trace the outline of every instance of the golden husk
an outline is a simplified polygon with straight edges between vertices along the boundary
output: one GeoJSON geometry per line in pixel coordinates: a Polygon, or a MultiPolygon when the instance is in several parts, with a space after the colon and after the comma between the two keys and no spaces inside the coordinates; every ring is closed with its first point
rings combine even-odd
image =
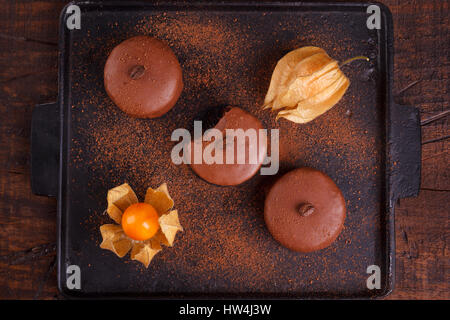
{"type": "Polygon", "coordinates": [[[120,225],[112,224],[105,224],[100,227],[101,232],[103,240],[99,247],[105,249],[110,250],[114,253],[121,258],[126,255],[132,246],[132,242],[124,233],[120,225]]]}
{"type": "Polygon", "coordinates": [[[148,188],[146,193],[144,202],[150,204],[155,208],[158,213],[162,212],[165,213],[173,207],[174,203],[168,192],[166,183],[164,183],[156,189],[148,188]]]}
{"type": "Polygon", "coordinates": [[[342,97],[345,93],[350,83],[347,77],[342,73],[337,62],[329,57],[323,49],[316,47],[308,46],[291,51],[278,61],[273,73],[268,91],[265,98],[264,105],[265,109],[269,108],[278,111],[277,118],[284,118],[297,123],[306,123],[314,119],[332,108],[342,97]]]}
{"type": "Polygon", "coordinates": [[[172,247],[177,231],[184,231],[179,221],[177,210],[171,210],[174,204],[173,200],[168,193],[167,185],[164,183],[156,189],[148,188],[144,202],[153,206],[159,215],[159,222],[160,228],[155,236],[150,239],[143,241],[132,240],[125,235],[121,225],[121,218],[124,211],[131,205],[138,202],[136,195],[129,185],[125,183],[108,191],[107,198],[108,205],[107,210],[108,215],[118,224],[106,224],[101,226],[100,230],[103,240],[99,247],[112,251],[121,258],[127,254],[131,250],[131,259],[136,260],[142,263],[147,267],[155,255],[162,250],[161,244],[172,247]]]}

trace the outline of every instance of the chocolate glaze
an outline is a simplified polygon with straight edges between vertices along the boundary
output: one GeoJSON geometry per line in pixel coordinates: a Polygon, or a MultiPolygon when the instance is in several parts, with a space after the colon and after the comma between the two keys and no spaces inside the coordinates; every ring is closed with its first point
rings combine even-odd
{"type": "Polygon", "coordinates": [[[265,200],[264,217],[268,229],[274,238],[284,246],[290,249],[301,252],[309,252],[325,248],[334,241],[342,230],[346,213],[345,200],[340,190],[332,180],[326,174],[311,168],[299,168],[289,172],[276,181],[270,190],[265,200]],[[315,210],[310,210],[309,204],[313,206],[315,210]]]}
{"type": "Polygon", "coordinates": [[[104,70],[104,83],[106,91],[110,97],[118,107],[131,116],[142,118],[153,118],[161,116],[167,112],[174,106],[180,95],[183,87],[182,72],[179,62],[171,49],[160,40],[147,36],[136,36],[122,42],[113,49],[106,62],[104,70]]]}
{"type": "MultiPolygon", "coordinates": [[[[191,168],[202,178],[211,183],[224,186],[235,185],[241,184],[251,178],[260,169],[266,153],[266,145],[260,148],[257,143],[251,146],[257,148],[257,162],[253,164],[249,163],[249,156],[248,151],[250,147],[251,139],[245,139],[245,148],[246,152],[245,159],[245,164],[237,164],[237,139],[234,139],[234,164],[225,164],[227,149],[231,149],[229,144],[224,148],[223,153],[224,164],[207,164],[203,162],[202,164],[194,164],[193,152],[191,152],[191,168]]],[[[257,141],[259,140],[259,129],[263,129],[261,122],[249,113],[237,107],[228,107],[223,116],[218,122],[214,128],[221,131],[226,142],[225,129],[242,129],[245,131],[249,129],[255,129],[257,133],[257,141]]],[[[213,142],[208,141],[202,143],[202,151],[208,145],[213,142]]],[[[193,141],[190,146],[190,150],[193,150],[193,141]]]]}

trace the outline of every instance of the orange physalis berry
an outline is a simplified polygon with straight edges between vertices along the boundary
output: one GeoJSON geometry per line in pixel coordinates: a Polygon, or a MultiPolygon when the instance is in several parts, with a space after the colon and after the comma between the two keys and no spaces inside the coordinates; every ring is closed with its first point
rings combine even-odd
{"type": "Polygon", "coordinates": [[[137,203],[128,207],[123,214],[122,219],[122,226],[124,231],[126,235],[132,239],[140,241],[146,240],[152,238],[160,228],[158,220],[158,214],[154,207],[146,203],[137,203]]]}

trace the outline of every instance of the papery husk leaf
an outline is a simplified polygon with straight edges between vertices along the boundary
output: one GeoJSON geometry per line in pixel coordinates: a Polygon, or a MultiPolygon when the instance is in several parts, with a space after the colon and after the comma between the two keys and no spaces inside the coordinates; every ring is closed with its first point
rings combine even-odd
{"type": "Polygon", "coordinates": [[[350,83],[348,79],[345,75],[341,74],[341,77],[323,91],[316,95],[299,103],[296,109],[284,110],[280,111],[277,115],[277,119],[284,118],[296,123],[306,123],[321,115],[333,107],[342,97],[345,93],[350,83]]]}
{"type": "Polygon", "coordinates": [[[311,75],[319,71],[334,60],[330,58],[326,52],[322,50],[310,56],[305,58],[298,63],[292,70],[292,78],[294,79],[298,77],[306,77],[311,75]]]}
{"type": "Polygon", "coordinates": [[[110,218],[114,220],[116,223],[120,224],[122,219],[123,211],[121,210],[116,206],[112,203],[111,202],[108,206],[107,210],[106,210],[110,218]]]}
{"type": "MultiPolygon", "coordinates": [[[[315,47],[307,47],[306,52],[311,55],[300,54],[292,57],[293,56],[286,55],[287,59],[286,63],[276,67],[274,73],[281,68],[285,68],[281,72],[284,76],[279,78],[279,81],[272,86],[272,81],[269,89],[272,88],[272,93],[274,96],[271,107],[274,111],[286,107],[293,107],[297,104],[299,100],[298,98],[291,102],[286,102],[281,99],[286,93],[293,82],[300,78],[306,79],[315,73],[319,72],[322,69],[328,64],[333,61],[322,49],[315,47]]],[[[284,56],[281,60],[286,58],[284,56]]]]}
{"type": "Polygon", "coordinates": [[[177,232],[179,231],[183,231],[183,229],[179,221],[178,214],[177,210],[173,210],[168,213],[164,215],[163,215],[158,219],[160,226],[162,234],[164,235],[167,240],[167,245],[172,247],[177,232]]]}
{"type": "Polygon", "coordinates": [[[170,246],[168,241],[164,234],[162,233],[161,228],[157,231],[157,232],[152,239],[153,239],[166,246],[170,246]]]}
{"type": "Polygon", "coordinates": [[[273,103],[277,96],[278,95],[279,87],[286,83],[286,79],[291,75],[293,68],[302,60],[306,58],[319,52],[324,52],[324,50],[318,47],[306,46],[292,51],[288,53],[282,58],[278,61],[273,73],[271,79],[268,91],[265,98],[264,104],[265,108],[278,108],[278,106],[273,107],[273,103]]]}
{"type": "Polygon", "coordinates": [[[299,102],[319,93],[332,83],[338,79],[342,73],[339,69],[337,61],[332,61],[325,66],[325,67],[313,74],[308,76],[296,78],[289,86],[284,94],[281,95],[279,99],[281,104],[286,106],[288,108],[295,108],[299,102]]]}
{"type": "Polygon", "coordinates": [[[138,202],[137,196],[128,184],[126,183],[108,190],[107,199],[108,204],[107,213],[116,223],[121,224],[121,218],[123,213],[129,206],[138,202]]]}
{"type": "Polygon", "coordinates": [[[136,242],[133,246],[131,253],[131,259],[136,260],[142,263],[147,268],[154,257],[158,252],[162,250],[160,243],[153,239],[142,242],[136,242]]]}
{"type": "Polygon", "coordinates": [[[156,189],[148,188],[146,194],[144,202],[153,206],[160,216],[166,213],[173,208],[174,202],[168,192],[167,185],[168,184],[164,183],[156,189]]]}
{"type": "Polygon", "coordinates": [[[304,123],[308,122],[308,119],[303,117],[298,112],[296,109],[291,109],[287,110],[283,110],[277,113],[276,120],[283,118],[296,123],[304,123]]]}
{"type": "Polygon", "coordinates": [[[322,76],[332,69],[334,68],[338,68],[338,63],[332,59],[322,50],[307,57],[297,63],[291,70],[289,74],[285,79],[284,82],[280,82],[278,85],[276,96],[272,104],[272,109],[276,110],[284,108],[294,108],[298,102],[315,94],[322,88],[329,85],[322,76]],[[319,85],[312,86],[315,81],[319,85]]]}
{"type": "Polygon", "coordinates": [[[342,97],[345,93],[350,83],[348,79],[345,75],[341,73],[341,76],[329,86],[323,90],[319,93],[313,96],[298,103],[297,107],[297,111],[302,112],[300,111],[310,109],[315,110],[316,117],[322,114],[328,110],[336,104],[342,97]]]}
{"type": "Polygon", "coordinates": [[[100,246],[102,249],[106,249],[114,252],[117,256],[121,258],[126,255],[132,246],[132,241],[127,237],[123,231],[122,227],[120,225],[110,224],[105,224],[100,227],[100,230],[103,240],[100,246]]]}
{"type": "Polygon", "coordinates": [[[273,74],[267,95],[264,104],[264,108],[272,108],[272,110],[278,110],[277,119],[284,118],[297,123],[306,123],[316,118],[334,106],[342,97],[345,93],[349,85],[349,81],[342,72],[339,67],[338,62],[329,57],[324,50],[317,47],[305,47],[291,51],[278,62],[273,74]]]}

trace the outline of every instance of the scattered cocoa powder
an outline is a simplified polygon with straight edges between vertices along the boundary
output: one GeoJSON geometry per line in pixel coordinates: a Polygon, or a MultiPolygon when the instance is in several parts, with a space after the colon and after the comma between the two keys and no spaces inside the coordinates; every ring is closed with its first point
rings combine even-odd
{"type": "Polygon", "coordinates": [[[352,293],[364,287],[365,267],[382,259],[378,243],[382,222],[385,149],[383,111],[375,76],[364,81],[359,78],[361,67],[344,67],[343,71],[352,82],[345,96],[333,109],[304,126],[283,120],[275,121],[275,114],[260,108],[274,67],[282,55],[295,48],[306,45],[322,46],[333,58],[340,60],[375,49],[363,41],[356,41],[353,29],[339,24],[327,24],[314,14],[304,14],[300,22],[296,14],[282,19],[270,19],[278,13],[254,12],[240,17],[202,12],[186,13],[171,11],[164,14],[143,16],[137,20],[112,22],[89,31],[84,38],[74,39],[71,64],[70,133],[70,179],[73,192],[81,198],[71,201],[79,210],[73,218],[80,221],[86,247],[99,255],[87,257],[93,269],[106,260],[121,272],[111,278],[121,284],[128,279],[146,279],[129,283],[130,290],[146,292],[151,284],[157,282],[156,290],[173,292],[234,293],[254,292],[304,294],[322,292],[352,293]],[[209,184],[197,177],[187,165],[176,166],[169,159],[174,142],[169,141],[172,131],[177,128],[191,128],[193,120],[199,118],[207,109],[224,105],[238,105],[258,117],[266,127],[280,129],[280,171],[278,176],[296,167],[310,166],[326,172],[343,191],[348,207],[348,215],[343,233],[329,248],[307,255],[292,252],[275,242],[266,229],[262,218],[264,194],[276,177],[258,175],[242,185],[234,187],[220,187],[209,184]],[[118,109],[107,96],[103,86],[103,66],[111,49],[123,40],[139,34],[151,35],[166,41],[178,57],[182,66],[185,88],[177,105],[163,117],[149,120],[131,118],[118,109]],[[148,270],[127,259],[120,260],[97,247],[100,242],[99,226],[109,220],[102,213],[106,206],[106,190],[127,181],[142,199],[147,187],[167,182],[185,231],[178,234],[174,246],[160,252],[148,270]],[[346,110],[351,110],[352,117],[345,116],[346,110]]]}

